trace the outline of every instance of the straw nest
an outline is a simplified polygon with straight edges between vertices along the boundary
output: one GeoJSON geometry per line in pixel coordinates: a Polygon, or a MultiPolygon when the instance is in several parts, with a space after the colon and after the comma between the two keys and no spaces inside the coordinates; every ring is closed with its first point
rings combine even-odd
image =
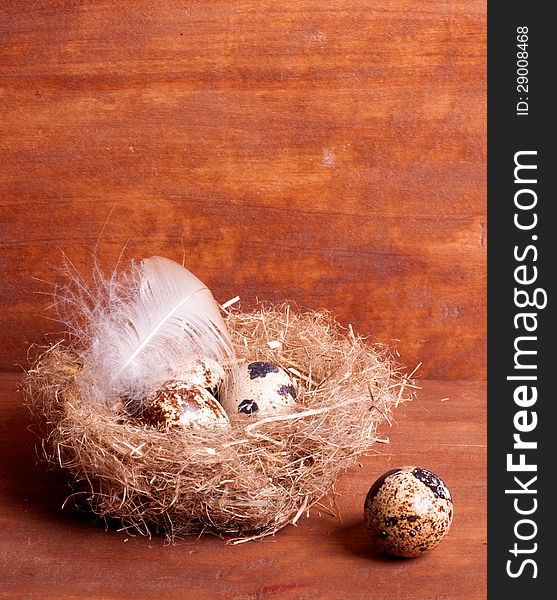
{"type": "Polygon", "coordinates": [[[235,542],[266,536],[297,520],[330,491],[337,476],[379,440],[378,424],[388,420],[392,409],[412,395],[412,381],[402,375],[389,349],[355,336],[351,327],[343,330],[327,312],[300,312],[285,304],[278,306],[260,306],[252,312],[230,311],[226,320],[239,360],[267,360],[285,368],[298,384],[297,411],[289,415],[235,422],[230,431],[164,431],[143,425],[126,417],[123,412],[94,405],[77,394],[76,379],[83,367],[69,344],[59,343],[45,350],[29,371],[25,383],[26,400],[33,414],[47,426],[42,446],[46,460],[72,473],[78,494],[85,494],[93,511],[105,519],[116,518],[126,527],[146,535],[162,531],[168,538],[206,531],[235,536],[235,542]]]}

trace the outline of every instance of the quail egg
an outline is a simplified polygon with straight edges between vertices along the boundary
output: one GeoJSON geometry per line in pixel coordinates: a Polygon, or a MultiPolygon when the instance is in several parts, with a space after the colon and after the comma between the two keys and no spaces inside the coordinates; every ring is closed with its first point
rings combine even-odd
{"type": "Polygon", "coordinates": [[[192,358],[168,370],[170,375],[181,381],[204,388],[214,394],[223,382],[225,378],[225,369],[215,360],[208,357],[192,358]]]}
{"type": "Polygon", "coordinates": [[[229,420],[227,414],[219,403],[205,388],[182,381],[171,381],[164,384],[161,388],[149,395],[145,402],[141,417],[142,423],[166,429],[177,426],[186,427],[201,427],[206,428],[229,427],[229,420]]]}
{"type": "Polygon", "coordinates": [[[378,549],[385,551],[392,555],[403,557],[416,557],[436,547],[448,533],[453,517],[453,506],[450,492],[442,480],[429,470],[414,466],[404,466],[386,472],[372,485],[365,500],[364,509],[364,523],[378,549]]]}
{"type": "Polygon", "coordinates": [[[240,366],[235,378],[224,389],[221,395],[221,402],[229,415],[244,415],[254,417],[272,416],[286,414],[293,412],[296,406],[296,392],[293,381],[286,371],[274,364],[263,361],[255,361],[240,366]]]}

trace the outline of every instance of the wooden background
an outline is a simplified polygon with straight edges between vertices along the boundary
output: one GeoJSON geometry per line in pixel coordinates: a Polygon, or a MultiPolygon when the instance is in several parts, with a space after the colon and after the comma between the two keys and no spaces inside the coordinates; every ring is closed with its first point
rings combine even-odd
{"type": "Polygon", "coordinates": [[[109,271],[126,245],[126,257],[140,258],[158,253],[181,260],[212,288],[220,302],[239,294],[246,309],[258,298],[273,301],[292,300],[307,308],[328,308],[360,333],[381,341],[400,340],[397,347],[409,368],[423,361],[422,376],[439,379],[485,379],[485,6],[479,1],[390,0],[318,2],[314,0],[209,2],[165,1],[72,2],[3,0],[0,6],[0,242],[2,248],[0,302],[0,370],[12,370],[25,363],[27,347],[57,327],[43,318],[49,299],[36,293],[50,289],[36,280],[57,281],[62,250],[85,276],[89,273],[97,240],[99,263],[109,271]]]}
{"type": "Polygon", "coordinates": [[[486,235],[485,178],[485,2],[474,0],[201,1],[193,0],[0,0],[0,376],[0,598],[183,598],[187,589],[193,598],[343,598],[475,599],[485,596],[485,274],[486,235]],[[35,464],[28,415],[16,390],[29,346],[62,329],[47,318],[51,284],[59,280],[63,252],[83,275],[90,274],[94,252],[101,267],[110,272],[122,251],[125,259],[161,254],[185,262],[223,302],[239,294],[246,309],[259,300],[291,300],[306,308],[327,308],[360,333],[396,346],[409,371],[420,362],[423,387],[416,401],[396,412],[396,424],[385,432],[392,441],[338,481],[342,520],[313,516],[265,541],[230,548],[214,538],[190,539],[166,549],[162,539],[147,540],[113,532],[60,507],[67,492],[62,475],[35,464]],[[455,495],[455,521],[450,535],[437,550],[417,561],[393,561],[372,553],[360,519],[364,497],[374,479],[392,466],[416,463],[441,474],[455,495]]]}

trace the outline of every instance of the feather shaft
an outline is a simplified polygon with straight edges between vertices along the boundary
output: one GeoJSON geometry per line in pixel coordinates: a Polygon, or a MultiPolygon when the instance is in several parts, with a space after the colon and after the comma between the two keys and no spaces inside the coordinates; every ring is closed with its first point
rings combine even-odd
{"type": "Polygon", "coordinates": [[[168,313],[167,313],[144,339],[120,369],[116,376],[117,377],[121,376],[124,372],[150,343],[150,342],[172,317],[177,314],[180,309],[190,300],[192,299],[195,294],[205,290],[210,291],[205,286],[193,292],[188,296],[183,299],[176,305],[172,307],[168,313]]]}

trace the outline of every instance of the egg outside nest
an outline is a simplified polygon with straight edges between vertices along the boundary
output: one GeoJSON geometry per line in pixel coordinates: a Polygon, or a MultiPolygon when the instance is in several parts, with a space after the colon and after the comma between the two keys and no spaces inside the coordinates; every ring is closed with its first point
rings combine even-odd
{"type": "Polygon", "coordinates": [[[387,472],[377,479],[368,492],[364,505],[364,523],[377,548],[394,556],[409,558],[417,557],[435,548],[449,532],[453,516],[453,507],[451,495],[445,483],[436,475],[429,470],[414,466],[404,466],[387,472]]]}
{"type": "Polygon", "coordinates": [[[222,404],[230,417],[241,417],[258,418],[289,414],[295,411],[297,405],[296,400],[296,390],[293,381],[285,370],[272,363],[264,361],[254,361],[240,366],[236,375],[224,388],[221,398],[222,404]]]}
{"type": "Polygon", "coordinates": [[[229,428],[230,424],[227,414],[217,400],[203,387],[183,381],[169,381],[147,397],[140,419],[142,423],[164,429],[179,427],[185,428],[192,427],[201,427],[206,429],[215,428],[229,428]]]}

